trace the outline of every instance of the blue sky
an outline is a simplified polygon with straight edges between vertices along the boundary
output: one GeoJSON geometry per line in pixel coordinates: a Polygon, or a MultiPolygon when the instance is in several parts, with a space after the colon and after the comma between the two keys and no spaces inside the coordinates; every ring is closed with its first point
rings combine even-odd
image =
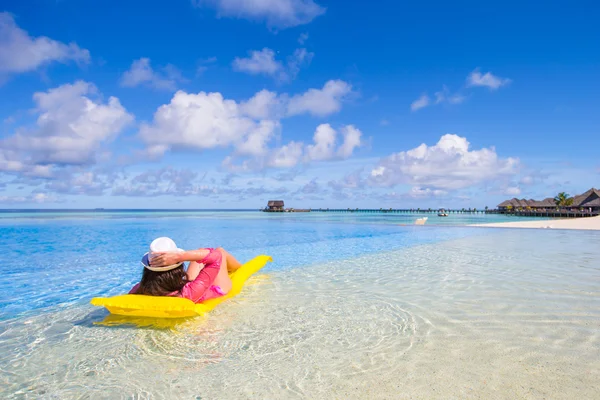
{"type": "Polygon", "coordinates": [[[400,2],[383,0],[375,3],[315,0],[223,0],[119,1],[33,0],[24,2],[0,1],[0,208],[260,208],[270,199],[284,199],[292,207],[493,207],[505,198],[545,198],[563,190],[575,195],[600,184],[600,162],[597,156],[600,127],[600,97],[599,6],[593,1],[503,2],[501,6],[482,2],[400,2]]]}

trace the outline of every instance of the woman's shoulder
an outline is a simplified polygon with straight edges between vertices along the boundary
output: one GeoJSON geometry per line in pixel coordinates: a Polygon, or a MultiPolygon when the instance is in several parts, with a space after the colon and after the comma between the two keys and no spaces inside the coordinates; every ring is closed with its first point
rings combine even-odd
{"type": "Polygon", "coordinates": [[[128,294],[136,294],[140,286],[140,285],[139,281],[138,283],[134,285],[130,291],[129,290],[128,294]]]}

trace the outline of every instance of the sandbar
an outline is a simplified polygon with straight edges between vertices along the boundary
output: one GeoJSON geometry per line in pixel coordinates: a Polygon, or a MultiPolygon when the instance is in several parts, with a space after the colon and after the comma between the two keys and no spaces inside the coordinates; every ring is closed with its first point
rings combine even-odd
{"type": "Polygon", "coordinates": [[[556,219],[548,220],[526,221],[510,222],[498,223],[474,224],[468,226],[510,228],[550,229],[561,229],[584,230],[600,230],[600,216],[594,217],[577,218],[565,219],[556,219]]]}

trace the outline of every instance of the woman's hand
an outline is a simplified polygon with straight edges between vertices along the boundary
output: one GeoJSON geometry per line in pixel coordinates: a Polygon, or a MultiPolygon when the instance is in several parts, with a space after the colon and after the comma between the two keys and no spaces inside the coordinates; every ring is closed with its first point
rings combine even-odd
{"type": "Polygon", "coordinates": [[[157,252],[151,254],[150,263],[151,267],[162,267],[177,264],[182,262],[182,254],[173,252],[157,252]]]}

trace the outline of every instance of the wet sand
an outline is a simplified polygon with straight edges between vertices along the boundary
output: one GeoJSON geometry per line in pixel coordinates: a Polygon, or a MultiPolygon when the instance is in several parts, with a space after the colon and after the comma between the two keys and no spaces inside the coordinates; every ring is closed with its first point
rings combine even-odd
{"type": "Polygon", "coordinates": [[[468,225],[471,226],[487,227],[510,228],[550,229],[592,230],[600,230],[600,216],[595,217],[550,220],[526,221],[512,222],[498,223],[478,224],[468,225]]]}

